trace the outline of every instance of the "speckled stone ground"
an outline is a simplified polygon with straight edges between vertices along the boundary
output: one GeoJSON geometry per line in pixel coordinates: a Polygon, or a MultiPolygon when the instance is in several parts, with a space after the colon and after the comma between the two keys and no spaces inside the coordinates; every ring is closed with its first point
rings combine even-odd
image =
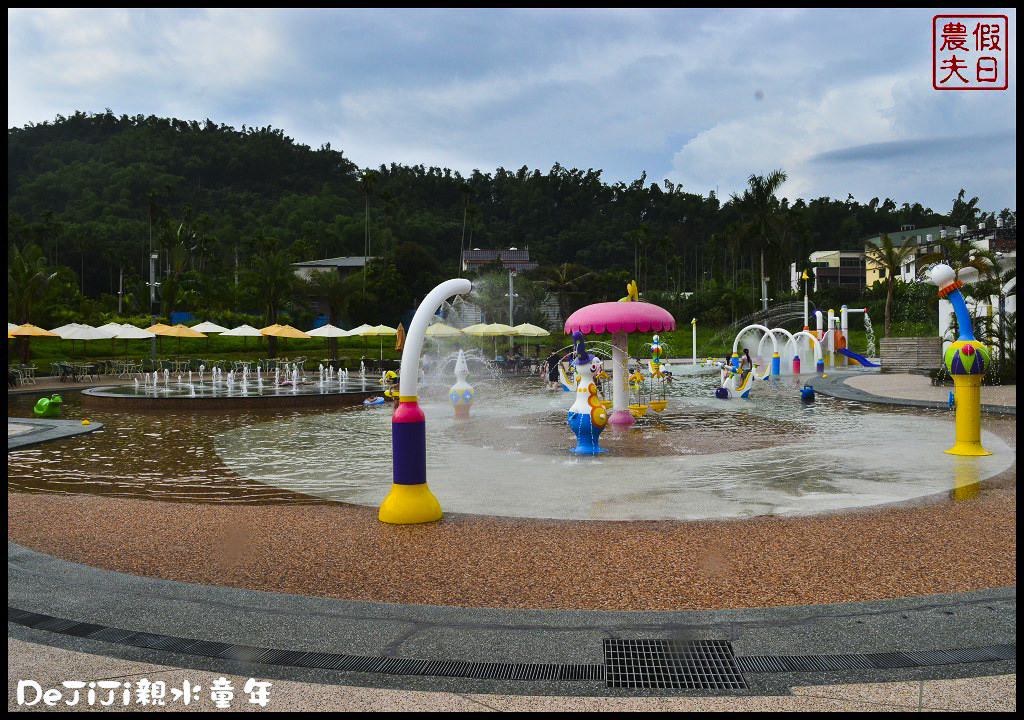
{"type": "MultiPolygon", "coordinates": [[[[378,522],[375,510],[339,504],[254,506],[177,503],[76,495],[8,493],[9,539],[33,549],[73,561],[129,573],[173,580],[290,593],[392,603],[509,608],[669,611],[845,602],[967,591],[1016,583],[1015,466],[985,483],[981,492],[865,511],[794,518],[767,517],[725,522],[590,522],[544,521],[452,514],[435,524],[396,527],[378,522]]],[[[1015,446],[1015,418],[987,420],[986,426],[1015,446]]]]}
{"type": "MultiPolygon", "coordinates": [[[[928,376],[905,373],[871,373],[848,378],[843,382],[852,387],[878,396],[904,399],[946,402],[952,386],[933,386],[928,376]]],[[[981,403],[990,405],[1016,406],[1016,385],[1008,386],[982,386],[981,391],[981,403]]]]}

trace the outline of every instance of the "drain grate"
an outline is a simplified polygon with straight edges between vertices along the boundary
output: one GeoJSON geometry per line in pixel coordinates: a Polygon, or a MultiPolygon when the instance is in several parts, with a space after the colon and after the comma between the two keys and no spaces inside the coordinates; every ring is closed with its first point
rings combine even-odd
{"type": "Polygon", "coordinates": [[[670,640],[632,639],[604,639],[606,686],[616,688],[644,689],[733,690],[745,690],[746,684],[728,642],[717,640],[682,643],[670,640]]]}
{"type": "Polygon", "coordinates": [[[735,656],[729,642],[722,640],[681,642],[669,640],[605,639],[604,645],[605,664],[563,664],[450,661],[351,655],[255,647],[142,632],[60,618],[8,607],[8,621],[17,625],[84,638],[139,647],[243,662],[355,672],[371,672],[400,675],[536,681],[605,681],[608,687],[646,689],[741,690],[747,687],[742,673],[816,672],[861,669],[889,669],[1014,660],[1017,656],[1015,643],[979,647],[846,655],[735,656]]]}

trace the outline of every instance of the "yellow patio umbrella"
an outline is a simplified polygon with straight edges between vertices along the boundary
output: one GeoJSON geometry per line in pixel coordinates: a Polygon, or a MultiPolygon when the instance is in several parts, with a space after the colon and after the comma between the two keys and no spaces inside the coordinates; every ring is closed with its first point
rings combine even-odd
{"type": "Polygon", "coordinates": [[[436,323],[427,327],[425,335],[432,338],[449,338],[463,335],[463,332],[457,328],[443,323],[436,323]]]}
{"type": "MultiPolygon", "coordinates": [[[[158,336],[162,336],[163,332],[162,331],[171,327],[162,323],[157,323],[153,325],[144,329],[158,336]]],[[[160,341],[161,345],[160,351],[162,354],[162,341],[160,341]]]]}
{"type": "Polygon", "coordinates": [[[178,354],[180,354],[181,346],[181,339],[186,337],[191,338],[204,338],[208,336],[182,324],[176,325],[155,330],[149,327],[149,331],[158,335],[174,337],[178,337],[178,354]]]}
{"type": "Polygon", "coordinates": [[[541,337],[550,336],[550,332],[538,326],[528,323],[523,323],[514,327],[517,332],[518,336],[527,338],[527,351],[526,355],[528,356],[528,338],[533,337],[541,337]]]}
{"type": "Polygon", "coordinates": [[[358,333],[360,335],[366,337],[376,336],[380,337],[380,359],[383,359],[383,337],[397,335],[397,329],[384,325],[379,325],[366,328],[358,333]]]}
{"type": "Polygon", "coordinates": [[[264,335],[281,338],[287,338],[310,339],[308,334],[289,325],[278,325],[276,324],[260,330],[264,335]]]}
{"type": "Polygon", "coordinates": [[[289,325],[278,325],[263,329],[261,332],[265,335],[276,337],[287,338],[310,339],[310,335],[289,325]]]}
{"type": "Polygon", "coordinates": [[[30,354],[29,350],[30,342],[30,338],[35,336],[42,337],[60,337],[56,334],[31,324],[26,323],[9,331],[9,335],[16,337],[26,337],[26,341],[22,359],[24,364],[27,365],[29,360],[30,354]]]}
{"type": "Polygon", "coordinates": [[[518,334],[515,328],[511,326],[499,323],[491,323],[489,324],[478,324],[463,328],[462,332],[466,334],[481,337],[494,337],[494,353],[497,357],[496,346],[496,337],[501,336],[514,336],[518,334]]]}

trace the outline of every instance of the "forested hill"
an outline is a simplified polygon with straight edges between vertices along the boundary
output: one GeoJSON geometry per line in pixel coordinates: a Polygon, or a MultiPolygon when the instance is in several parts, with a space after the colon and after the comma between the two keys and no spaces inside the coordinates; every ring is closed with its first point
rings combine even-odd
{"type": "MultiPolygon", "coordinates": [[[[150,247],[168,247],[167,237],[188,229],[190,268],[227,277],[239,262],[243,267],[266,239],[274,237],[292,260],[363,254],[368,232],[370,254],[381,255],[405,242],[420,243],[446,270],[455,270],[464,233],[468,248],[530,247],[531,257],[544,264],[578,263],[594,270],[642,270],[653,288],[685,290],[703,277],[740,272],[752,262],[749,214],[741,202],[693,194],[669,182],[651,183],[644,175],[629,184],[604,182],[598,169],[496,170],[464,176],[446,169],[391,164],[366,174],[329,145],[316,149],[296,143],[282,130],[139,116],[119,116],[83,113],[8,131],[9,244],[38,243],[50,260],[80,272],[85,295],[109,292],[117,272],[146,277],[150,247]]],[[[865,235],[910,224],[918,226],[978,221],[977,201],[954,204],[954,218],[920,206],[876,199],[865,205],[851,199],[772,200],[778,223],[768,269],[781,279],[789,263],[815,249],[854,249],[865,235]]],[[[772,170],[751,167],[751,174],[772,170]]]]}

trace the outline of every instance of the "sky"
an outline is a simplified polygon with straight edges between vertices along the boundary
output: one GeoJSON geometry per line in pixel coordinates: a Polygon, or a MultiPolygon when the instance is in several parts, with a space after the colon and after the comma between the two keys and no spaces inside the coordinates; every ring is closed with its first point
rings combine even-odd
{"type": "Polygon", "coordinates": [[[961,187],[985,210],[1016,209],[1016,30],[1014,9],[968,11],[1009,16],[1008,90],[943,91],[932,88],[933,15],[964,10],[538,10],[8,9],[8,127],[20,127],[80,111],[152,115],[251,127],[272,126],[313,149],[328,143],[362,168],[396,164],[446,167],[463,173],[562,167],[602,170],[603,181],[631,183],[646,172],[648,182],[671,181],[691,193],[741,193],[749,176],[783,169],[789,177],[779,194],[786,197],[890,198],[948,212],[961,187]]]}

